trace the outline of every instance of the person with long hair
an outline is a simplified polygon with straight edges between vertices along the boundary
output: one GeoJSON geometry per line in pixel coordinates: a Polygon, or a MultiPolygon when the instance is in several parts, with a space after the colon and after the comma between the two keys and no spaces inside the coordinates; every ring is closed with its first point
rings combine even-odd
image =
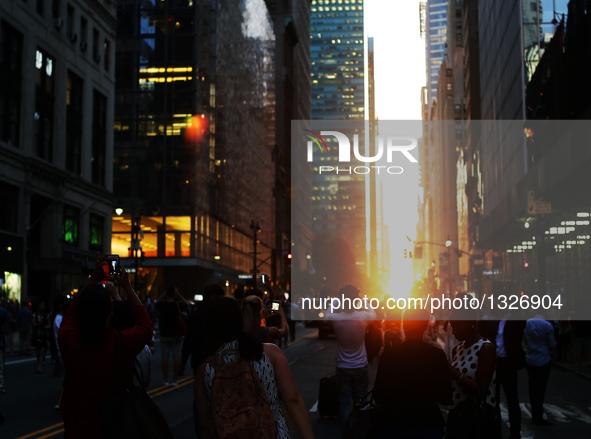
{"type": "MultiPolygon", "coordinates": [[[[243,330],[243,320],[240,307],[233,298],[223,297],[211,302],[207,308],[205,326],[216,348],[216,353],[200,366],[195,376],[194,387],[196,421],[200,438],[216,437],[216,427],[210,403],[214,398],[212,390],[217,371],[226,364],[248,360],[261,382],[266,394],[268,403],[276,423],[278,439],[287,439],[292,437],[282,406],[283,405],[293,421],[302,439],[310,439],[314,437],[307,410],[296,384],[289,364],[282,352],[276,345],[268,343],[263,344],[243,330]]],[[[250,428],[257,429],[257,424],[250,428]]]]}
{"type": "Polygon", "coordinates": [[[82,292],[76,295],[63,318],[58,337],[58,341],[66,373],[66,377],[60,409],[62,413],[66,437],[91,439],[108,437],[99,410],[99,403],[113,393],[123,390],[132,384],[134,359],[151,339],[153,332],[152,323],[145,309],[130,284],[126,271],[122,267],[120,274],[107,277],[103,268],[107,256],[97,256],[97,263],[82,292]],[[117,281],[126,292],[133,309],[136,327],[120,331],[120,345],[118,346],[116,333],[111,323],[113,312],[113,301],[121,300],[113,281],[117,281]],[[116,364],[116,348],[123,350],[121,365],[116,364]],[[114,380],[116,371],[125,379],[114,380]]]}

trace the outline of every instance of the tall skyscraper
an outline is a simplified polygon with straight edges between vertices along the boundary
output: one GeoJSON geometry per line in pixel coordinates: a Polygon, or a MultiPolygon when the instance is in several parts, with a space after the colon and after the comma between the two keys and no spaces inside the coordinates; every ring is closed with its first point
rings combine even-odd
{"type": "MultiPolygon", "coordinates": [[[[311,6],[312,120],[353,120],[360,121],[360,127],[365,116],[364,105],[364,15],[362,0],[350,0],[346,2],[334,0],[312,0],[311,6]]],[[[347,243],[354,256],[356,264],[365,272],[367,256],[366,251],[365,180],[363,175],[319,175],[317,168],[312,174],[312,202],[313,230],[315,237],[330,240],[338,237],[347,243]]],[[[337,144],[328,142],[328,153],[325,161],[337,161],[337,144]]],[[[359,141],[363,142],[363,135],[359,141]]]]}
{"type": "Polygon", "coordinates": [[[440,66],[444,60],[446,51],[447,33],[447,16],[448,0],[428,0],[426,6],[426,69],[429,113],[431,109],[433,100],[437,98],[437,90],[440,66]]]}

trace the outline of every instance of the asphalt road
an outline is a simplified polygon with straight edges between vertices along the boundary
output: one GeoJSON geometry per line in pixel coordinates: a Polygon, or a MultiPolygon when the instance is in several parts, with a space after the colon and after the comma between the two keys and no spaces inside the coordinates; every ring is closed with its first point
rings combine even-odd
{"type": "MultiPolygon", "coordinates": [[[[49,372],[51,364],[46,364],[45,374],[35,374],[36,366],[33,357],[25,358],[7,355],[6,366],[6,383],[7,393],[0,395],[0,411],[7,420],[0,427],[0,439],[35,439],[64,437],[60,413],[54,410],[59,394],[62,378],[53,378],[49,372]]],[[[520,397],[523,416],[522,429],[522,438],[548,439],[557,437],[572,438],[591,438],[591,380],[562,368],[552,367],[546,399],[546,411],[554,427],[540,427],[531,425],[527,389],[527,372],[520,371],[520,397]]],[[[340,435],[338,421],[334,419],[321,419],[315,408],[318,397],[318,385],[321,377],[333,375],[336,346],[336,339],[318,340],[315,330],[298,327],[297,341],[283,349],[293,371],[296,381],[304,399],[317,438],[338,439],[340,435]]],[[[176,439],[195,438],[192,413],[192,376],[183,377],[176,388],[164,387],[160,367],[160,355],[158,350],[153,359],[152,381],[149,391],[166,416],[176,439]]],[[[503,402],[502,408],[504,419],[504,437],[508,437],[507,409],[503,402]]]]}

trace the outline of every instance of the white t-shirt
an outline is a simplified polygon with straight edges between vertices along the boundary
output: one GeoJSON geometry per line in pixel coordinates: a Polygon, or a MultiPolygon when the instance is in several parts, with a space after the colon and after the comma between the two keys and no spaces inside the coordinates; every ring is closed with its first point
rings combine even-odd
{"type": "Polygon", "coordinates": [[[365,311],[356,311],[352,313],[333,313],[327,315],[327,319],[331,320],[338,343],[336,367],[343,369],[355,369],[364,367],[368,365],[366,349],[365,348],[365,339],[366,329],[369,321],[375,319],[375,313],[372,309],[365,311]]]}

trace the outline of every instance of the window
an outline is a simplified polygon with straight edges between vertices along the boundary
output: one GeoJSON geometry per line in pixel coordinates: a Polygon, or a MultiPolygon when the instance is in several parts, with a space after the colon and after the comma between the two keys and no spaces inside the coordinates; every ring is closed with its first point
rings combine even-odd
{"type": "Polygon", "coordinates": [[[448,91],[452,91],[453,90],[453,86],[452,83],[447,83],[447,89],[448,91]]]}
{"type": "Polygon", "coordinates": [[[93,30],[93,34],[92,49],[93,59],[96,63],[100,63],[99,42],[99,32],[95,27],[93,30]]]}
{"type": "Polygon", "coordinates": [[[78,246],[79,238],[79,228],[78,226],[80,214],[80,210],[74,207],[70,206],[65,206],[63,216],[63,224],[62,228],[63,242],[70,245],[78,246]]]}
{"type": "Polygon", "coordinates": [[[106,122],[107,110],[107,98],[95,89],[93,95],[93,113],[92,117],[93,123],[92,140],[92,181],[100,185],[105,185],[105,171],[107,128],[106,122]]]}
{"type": "Polygon", "coordinates": [[[462,16],[462,11],[460,9],[456,9],[456,18],[461,18],[462,16]]]}
{"type": "Polygon", "coordinates": [[[2,207],[2,215],[0,215],[0,229],[8,232],[15,233],[17,232],[18,204],[19,187],[6,183],[0,181],[0,204],[2,207]]]}
{"type": "Polygon", "coordinates": [[[104,67],[105,71],[109,71],[110,67],[110,44],[109,40],[105,39],[104,42],[104,67]]]}
{"type": "Polygon", "coordinates": [[[77,175],[81,175],[81,152],[83,109],[82,105],[83,93],[83,80],[69,70],[67,77],[66,112],[66,169],[71,172],[77,175]]]}
{"type": "Polygon", "coordinates": [[[69,5],[67,6],[66,23],[66,30],[68,38],[74,43],[76,39],[76,36],[74,32],[74,16],[75,12],[73,7],[69,5]]]}
{"type": "Polygon", "coordinates": [[[451,68],[447,68],[446,71],[446,76],[451,77],[452,75],[452,70],[451,68]]]}
{"type": "Polygon", "coordinates": [[[48,54],[37,48],[35,64],[36,72],[36,97],[34,119],[34,123],[36,152],[38,156],[52,162],[53,154],[53,124],[55,95],[54,88],[54,60],[48,54]]]}
{"type": "Polygon", "coordinates": [[[80,20],[80,47],[81,51],[85,51],[87,47],[87,34],[88,24],[87,20],[83,17],[81,17],[80,20]]]}
{"type": "Polygon", "coordinates": [[[23,35],[2,20],[0,32],[0,140],[11,144],[15,146],[19,146],[20,122],[20,110],[22,79],[22,55],[23,35]]]}
{"type": "Polygon", "coordinates": [[[104,218],[100,216],[94,214],[90,214],[89,233],[89,249],[93,251],[98,251],[102,253],[104,252],[104,218]]]}

